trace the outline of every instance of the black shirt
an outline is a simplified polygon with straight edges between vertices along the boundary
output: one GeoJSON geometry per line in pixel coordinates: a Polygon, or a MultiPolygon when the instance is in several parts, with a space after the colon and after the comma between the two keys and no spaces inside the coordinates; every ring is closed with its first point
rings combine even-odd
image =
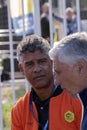
{"type": "MultiPolygon", "coordinates": [[[[38,116],[39,122],[37,120],[37,122],[39,125],[39,130],[43,130],[44,126],[46,126],[47,122],[49,119],[49,106],[50,98],[53,97],[57,96],[58,95],[62,92],[62,90],[60,86],[56,87],[54,85],[55,89],[52,96],[49,98],[43,101],[40,101],[37,96],[34,90],[31,91],[31,98],[32,96],[31,100],[34,101],[38,112],[38,116]]],[[[49,129],[47,124],[47,129],[45,130],[48,130],[49,129]]]]}

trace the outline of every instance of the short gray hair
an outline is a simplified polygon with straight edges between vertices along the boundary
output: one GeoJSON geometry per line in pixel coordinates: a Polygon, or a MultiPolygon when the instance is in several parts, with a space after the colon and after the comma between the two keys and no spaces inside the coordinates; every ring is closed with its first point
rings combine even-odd
{"type": "Polygon", "coordinates": [[[21,59],[21,55],[28,52],[32,52],[33,53],[38,50],[42,52],[44,52],[48,54],[48,53],[50,49],[50,43],[49,45],[48,41],[41,37],[37,35],[33,34],[33,35],[26,36],[18,45],[17,48],[17,58],[20,63],[21,59]]]}
{"type": "Polygon", "coordinates": [[[49,51],[50,58],[53,59],[55,55],[56,56],[57,55],[60,61],[64,63],[66,63],[70,65],[72,65],[78,61],[78,60],[83,59],[87,62],[87,33],[85,32],[81,32],[83,33],[78,33],[72,34],[68,36],[67,36],[58,42],[54,43],[54,47],[49,51]]]}

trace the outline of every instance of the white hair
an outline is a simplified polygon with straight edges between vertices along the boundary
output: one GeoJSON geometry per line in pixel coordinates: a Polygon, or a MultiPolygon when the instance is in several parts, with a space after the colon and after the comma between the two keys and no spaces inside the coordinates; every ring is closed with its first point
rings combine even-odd
{"type": "Polygon", "coordinates": [[[82,59],[86,61],[87,63],[87,33],[85,32],[81,32],[83,33],[78,33],[72,34],[68,36],[67,36],[58,42],[54,43],[54,44],[53,48],[49,51],[49,55],[52,60],[55,56],[58,56],[59,60],[64,63],[67,63],[68,65],[72,65],[71,66],[79,60],[82,59]]]}
{"type": "Polygon", "coordinates": [[[70,12],[73,13],[74,13],[74,11],[71,7],[67,7],[69,8],[66,8],[66,13],[70,12]]]}

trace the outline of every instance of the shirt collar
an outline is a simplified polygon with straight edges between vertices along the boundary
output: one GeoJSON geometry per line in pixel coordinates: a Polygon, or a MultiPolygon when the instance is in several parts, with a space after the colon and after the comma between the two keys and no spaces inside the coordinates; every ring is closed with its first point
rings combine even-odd
{"type": "Polygon", "coordinates": [[[43,103],[48,100],[52,97],[54,97],[60,94],[62,91],[61,87],[59,86],[54,85],[53,89],[53,93],[52,96],[45,100],[46,101],[40,101],[36,93],[33,89],[33,87],[31,93],[32,97],[32,101],[33,101],[38,104],[38,103],[42,103],[43,102],[43,103]]]}

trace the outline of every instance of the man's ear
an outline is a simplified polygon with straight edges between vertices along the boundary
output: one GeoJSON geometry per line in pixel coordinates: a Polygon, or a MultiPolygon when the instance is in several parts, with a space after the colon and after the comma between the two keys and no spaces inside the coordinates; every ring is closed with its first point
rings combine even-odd
{"type": "Polygon", "coordinates": [[[76,64],[76,66],[77,70],[80,75],[84,74],[87,68],[87,66],[84,60],[79,60],[76,64]]]}
{"type": "Polygon", "coordinates": [[[22,64],[18,64],[18,67],[21,73],[22,72],[23,73],[24,72],[22,64]]]}

